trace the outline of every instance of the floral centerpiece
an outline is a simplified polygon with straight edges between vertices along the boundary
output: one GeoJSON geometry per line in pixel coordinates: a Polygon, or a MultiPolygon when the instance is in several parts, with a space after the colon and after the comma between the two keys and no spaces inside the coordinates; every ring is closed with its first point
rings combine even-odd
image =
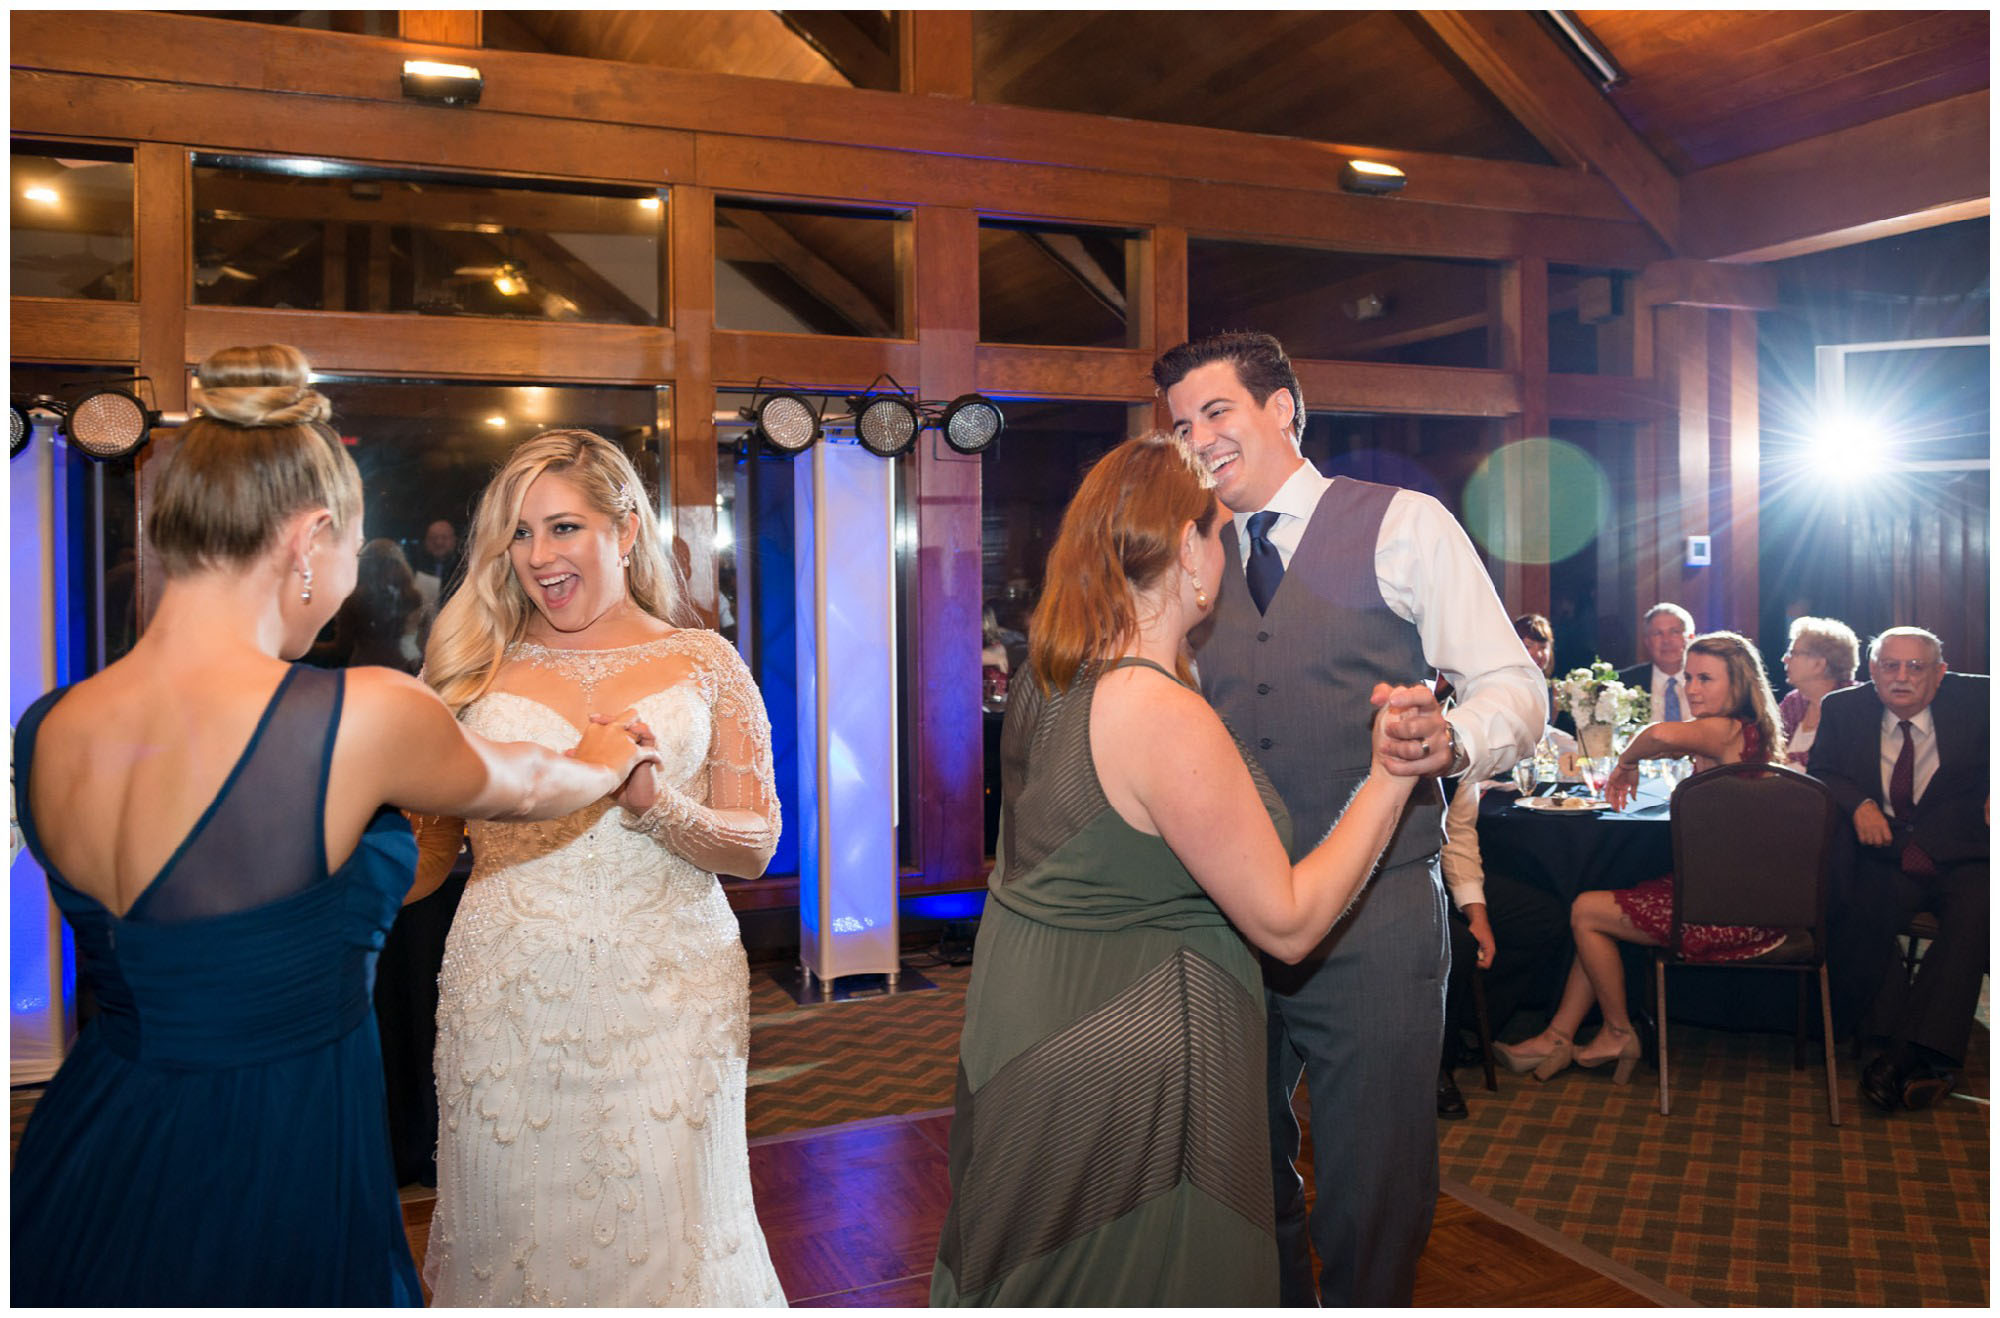
{"type": "Polygon", "coordinates": [[[1595,758],[1611,755],[1613,738],[1617,730],[1634,731],[1648,720],[1650,712],[1650,693],[1642,688],[1630,687],[1618,680],[1614,667],[1600,659],[1587,668],[1577,668],[1551,683],[1557,708],[1570,714],[1576,726],[1579,744],[1586,755],[1595,758]]]}

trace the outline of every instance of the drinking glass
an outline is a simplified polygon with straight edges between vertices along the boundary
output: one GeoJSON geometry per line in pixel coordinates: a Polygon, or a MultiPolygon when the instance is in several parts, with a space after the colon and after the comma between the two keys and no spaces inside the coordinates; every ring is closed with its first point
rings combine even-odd
{"type": "Polygon", "coordinates": [[[1513,782],[1520,794],[1524,797],[1532,795],[1538,780],[1538,766],[1534,757],[1528,757],[1520,760],[1513,766],[1512,775],[1513,782]]]}

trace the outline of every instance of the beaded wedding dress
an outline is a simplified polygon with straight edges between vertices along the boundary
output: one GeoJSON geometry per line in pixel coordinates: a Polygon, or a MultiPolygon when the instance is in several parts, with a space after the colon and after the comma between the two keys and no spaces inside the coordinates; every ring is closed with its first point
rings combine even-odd
{"type": "Polygon", "coordinates": [[[523,642],[510,650],[494,688],[461,711],[463,722],[486,737],[570,748],[587,714],[635,709],[661,750],[659,803],[638,819],[608,799],[557,821],[471,823],[475,868],[447,942],[440,983],[436,1068],[440,1116],[438,1201],[423,1272],[438,1305],[782,1305],[784,1301],[752,1203],[745,1131],[748,1001],[747,957],[715,871],[767,859],[779,826],[767,720],[758,692],[736,652],[716,633],[687,629],[639,646],[603,651],[554,650],[523,642]]]}

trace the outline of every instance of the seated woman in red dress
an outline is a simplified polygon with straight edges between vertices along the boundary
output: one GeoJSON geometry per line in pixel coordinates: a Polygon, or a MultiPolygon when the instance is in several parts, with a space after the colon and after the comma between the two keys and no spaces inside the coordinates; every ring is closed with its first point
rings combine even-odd
{"type": "MultiPolygon", "coordinates": [[[[1627,1084],[1642,1052],[1628,1015],[1619,942],[1664,946],[1671,934],[1673,879],[1671,875],[1648,880],[1630,889],[1587,891],[1575,898],[1571,918],[1577,954],[1556,1013],[1541,1034],[1515,1045],[1494,1045],[1511,1070],[1549,1079],[1572,1063],[1588,1068],[1615,1061],[1614,1081],[1627,1084]],[[1594,1003],[1601,1009],[1604,1026],[1589,1044],[1576,1049],[1573,1037],[1594,1003]]],[[[1606,785],[1607,800],[1621,809],[1637,789],[1640,759],[1693,757],[1696,771],[1739,762],[1784,763],[1774,697],[1758,650],[1745,636],[1723,630],[1696,638],[1687,648],[1685,691],[1693,720],[1650,724],[1631,740],[1606,785]]],[[[1714,961],[1746,960],[1767,953],[1783,942],[1784,930],[1749,926],[1689,924],[1683,927],[1683,948],[1690,959],[1714,961]]]]}

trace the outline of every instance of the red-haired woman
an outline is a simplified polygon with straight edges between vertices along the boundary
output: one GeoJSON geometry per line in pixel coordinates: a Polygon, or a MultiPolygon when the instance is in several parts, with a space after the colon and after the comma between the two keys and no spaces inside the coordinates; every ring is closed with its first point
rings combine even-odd
{"type": "MultiPolygon", "coordinates": [[[[1372,771],[1329,836],[1295,867],[1287,857],[1288,816],[1269,783],[1191,684],[1185,639],[1224,586],[1219,506],[1206,470],[1175,439],[1158,434],[1122,443],[1091,469],[1069,508],[1048,559],[1047,586],[1032,623],[1028,669],[1012,686],[1002,745],[1004,823],[966,1009],[951,1160],[953,1196],[932,1281],[932,1304],[1275,1305],[1278,1275],[1266,1129],[1263,986],[1254,948],[1293,962],[1317,945],[1361,888],[1390,835],[1414,780],[1382,772],[1386,736],[1378,726],[1372,771]]],[[[1385,723],[1421,690],[1377,688],[1385,723]]]]}

